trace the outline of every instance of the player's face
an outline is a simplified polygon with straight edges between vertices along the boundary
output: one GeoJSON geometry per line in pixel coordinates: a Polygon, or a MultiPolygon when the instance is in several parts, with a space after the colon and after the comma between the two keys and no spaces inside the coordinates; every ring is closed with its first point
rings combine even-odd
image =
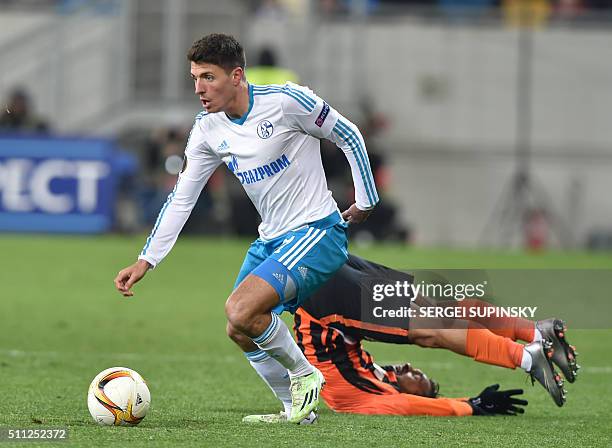
{"type": "Polygon", "coordinates": [[[237,68],[228,73],[221,67],[213,64],[191,62],[191,76],[194,81],[195,92],[198,96],[205,110],[210,113],[225,111],[228,105],[234,98],[236,94],[236,86],[239,84],[242,77],[242,69],[237,68]]]}
{"type": "Polygon", "coordinates": [[[408,363],[403,365],[394,367],[401,393],[405,393],[429,397],[435,396],[437,392],[437,387],[434,382],[427,377],[421,370],[414,368],[408,363]]]}

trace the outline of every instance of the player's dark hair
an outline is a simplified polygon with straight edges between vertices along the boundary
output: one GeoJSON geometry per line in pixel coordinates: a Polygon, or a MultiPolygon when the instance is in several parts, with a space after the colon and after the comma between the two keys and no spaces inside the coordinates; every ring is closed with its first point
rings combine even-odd
{"type": "Polygon", "coordinates": [[[187,59],[192,62],[213,64],[222,67],[227,73],[237,67],[241,67],[244,71],[246,64],[246,60],[244,50],[240,43],[234,37],[230,35],[214,33],[207,35],[193,43],[187,54],[187,59]]]}

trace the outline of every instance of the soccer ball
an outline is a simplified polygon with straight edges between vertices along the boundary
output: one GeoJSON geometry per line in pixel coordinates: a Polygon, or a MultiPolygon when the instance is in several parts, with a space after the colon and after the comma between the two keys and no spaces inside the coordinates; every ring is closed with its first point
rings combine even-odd
{"type": "Polygon", "coordinates": [[[151,402],[150,392],[145,381],[136,371],[123,367],[113,367],[99,373],[90,384],[88,394],[88,409],[95,422],[101,425],[132,426],[138,425],[147,413],[151,402]]]}

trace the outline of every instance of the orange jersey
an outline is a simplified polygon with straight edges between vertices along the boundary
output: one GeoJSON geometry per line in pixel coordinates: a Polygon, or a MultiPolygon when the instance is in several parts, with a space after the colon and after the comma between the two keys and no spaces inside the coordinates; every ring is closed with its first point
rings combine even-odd
{"type": "Polygon", "coordinates": [[[395,372],[391,366],[382,367],[375,364],[373,358],[362,346],[360,341],[364,339],[395,343],[410,343],[407,329],[384,326],[360,321],[358,317],[360,296],[354,289],[361,275],[367,275],[367,270],[370,266],[374,269],[385,268],[351,256],[347,264],[325,285],[310,298],[297,310],[294,320],[294,330],[298,345],[310,363],[319,369],[327,380],[321,394],[328,406],[336,412],[364,414],[455,416],[473,415],[471,407],[464,399],[430,398],[400,392],[395,372]]]}

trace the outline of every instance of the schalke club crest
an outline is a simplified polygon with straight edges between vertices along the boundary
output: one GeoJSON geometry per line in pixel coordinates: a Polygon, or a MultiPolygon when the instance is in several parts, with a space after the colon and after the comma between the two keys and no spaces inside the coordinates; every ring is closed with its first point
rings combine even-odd
{"type": "Polygon", "coordinates": [[[263,139],[266,139],[270,137],[273,133],[273,125],[267,120],[263,120],[258,124],[257,129],[258,136],[263,139]]]}

